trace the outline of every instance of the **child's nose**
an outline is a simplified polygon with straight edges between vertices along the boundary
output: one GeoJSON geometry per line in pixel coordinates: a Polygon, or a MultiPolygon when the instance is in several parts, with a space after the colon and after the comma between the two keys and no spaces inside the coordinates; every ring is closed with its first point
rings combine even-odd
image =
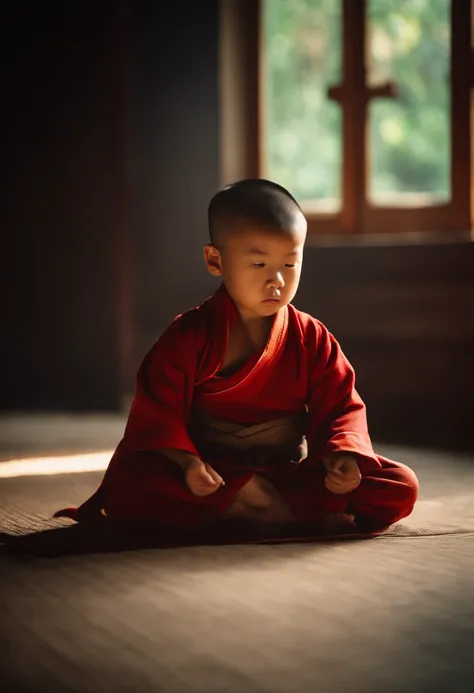
{"type": "Polygon", "coordinates": [[[279,271],[269,278],[267,283],[270,288],[283,288],[285,285],[285,283],[282,275],[279,271]]]}

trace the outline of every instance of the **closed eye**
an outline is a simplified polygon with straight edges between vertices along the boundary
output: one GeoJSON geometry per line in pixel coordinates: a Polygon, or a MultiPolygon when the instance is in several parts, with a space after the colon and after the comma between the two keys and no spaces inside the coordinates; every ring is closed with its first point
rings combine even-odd
{"type": "MultiPolygon", "coordinates": [[[[252,263],[252,266],[256,268],[263,268],[267,265],[264,263],[252,263]]],[[[285,266],[287,268],[294,268],[296,267],[296,263],[292,264],[287,263],[285,266]]]]}

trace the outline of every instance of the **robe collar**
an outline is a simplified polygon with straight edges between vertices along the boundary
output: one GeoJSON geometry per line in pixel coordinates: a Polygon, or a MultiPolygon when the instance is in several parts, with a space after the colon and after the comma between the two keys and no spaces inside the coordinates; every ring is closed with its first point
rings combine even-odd
{"type": "MultiPolygon", "coordinates": [[[[288,307],[284,306],[276,312],[266,345],[260,353],[250,358],[248,362],[232,376],[224,381],[229,385],[218,389],[223,392],[241,386],[250,378],[258,377],[258,379],[270,377],[273,370],[285,347],[288,328],[288,307]]],[[[209,339],[212,344],[215,357],[212,361],[214,366],[211,377],[215,376],[221,368],[225,355],[230,329],[241,318],[237,308],[223,283],[207,303],[210,320],[209,324],[210,330],[209,339]]]]}

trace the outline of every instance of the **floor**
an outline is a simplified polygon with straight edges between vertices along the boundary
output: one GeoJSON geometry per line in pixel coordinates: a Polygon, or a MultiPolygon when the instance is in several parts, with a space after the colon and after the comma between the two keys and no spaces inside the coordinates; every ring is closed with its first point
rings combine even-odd
{"type": "MultiPolygon", "coordinates": [[[[136,692],[279,693],[364,693],[473,692],[474,672],[474,459],[467,454],[377,446],[378,452],[413,466],[421,481],[421,498],[414,514],[383,537],[364,541],[267,545],[202,546],[186,548],[82,553],[45,558],[26,552],[13,554],[6,550],[0,555],[0,637],[3,643],[0,670],[1,688],[18,692],[136,692]]],[[[94,470],[43,474],[20,471],[8,461],[31,458],[39,473],[43,456],[107,452],[119,439],[125,421],[119,417],[30,416],[2,418],[0,427],[0,531],[19,536],[31,531],[68,526],[68,520],[51,521],[52,512],[61,506],[79,502],[98,485],[106,453],[94,470]]]]}

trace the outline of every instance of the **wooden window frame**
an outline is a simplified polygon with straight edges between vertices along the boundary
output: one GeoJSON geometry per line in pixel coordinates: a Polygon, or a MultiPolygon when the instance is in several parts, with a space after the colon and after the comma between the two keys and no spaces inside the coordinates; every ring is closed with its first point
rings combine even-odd
{"type": "MultiPolygon", "coordinates": [[[[367,107],[369,99],[380,94],[374,93],[362,98],[354,96],[367,90],[365,79],[365,0],[342,0],[343,18],[343,82],[337,89],[347,91],[351,106],[350,118],[342,105],[343,133],[343,158],[341,210],[334,214],[306,213],[310,234],[355,238],[368,235],[405,234],[425,235],[442,232],[454,236],[456,232],[469,232],[471,225],[471,98],[473,53],[471,47],[471,0],[451,0],[451,199],[446,203],[432,206],[394,207],[370,205],[366,195],[367,107]]],[[[221,0],[220,5],[220,127],[221,183],[226,184],[240,178],[262,176],[264,152],[262,93],[262,47],[261,0],[221,0]]]]}

